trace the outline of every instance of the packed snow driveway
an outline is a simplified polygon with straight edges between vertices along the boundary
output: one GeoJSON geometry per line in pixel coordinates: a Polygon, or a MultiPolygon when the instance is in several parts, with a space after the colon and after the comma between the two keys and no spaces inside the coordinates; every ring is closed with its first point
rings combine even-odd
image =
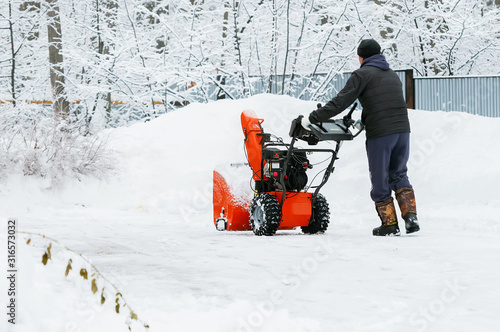
{"type": "Polygon", "coordinates": [[[370,223],[350,225],[348,216],[334,222],[331,230],[322,235],[305,235],[297,231],[280,231],[274,237],[257,237],[251,232],[217,232],[212,225],[194,227],[182,222],[168,222],[159,216],[137,216],[117,219],[57,220],[29,219],[23,221],[23,227],[44,233],[49,231],[40,224],[50,224],[52,236],[63,239],[66,245],[90,258],[103,274],[111,276],[136,310],[149,325],[152,331],[320,331],[344,330],[357,331],[399,330],[412,331],[471,331],[481,326],[480,330],[496,330],[500,323],[497,316],[500,291],[497,286],[500,234],[465,228],[442,219],[429,223],[423,218],[424,229],[420,234],[390,238],[376,238],[370,235],[370,223]]]}

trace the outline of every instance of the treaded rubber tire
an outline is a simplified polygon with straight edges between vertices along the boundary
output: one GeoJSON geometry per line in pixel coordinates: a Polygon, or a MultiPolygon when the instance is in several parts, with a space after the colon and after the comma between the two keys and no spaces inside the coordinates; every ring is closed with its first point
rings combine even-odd
{"type": "Polygon", "coordinates": [[[329,223],[329,218],[330,214],[329,209],[329,205],[326,199],[322,194],[318,194],[314,202],[313,209],[314,220],[312,220],[308,226],[301,226],[303,233],[308,234],[324,233],[328,227],[329,223]]]}
{"type": "Polygon", "coordinates": [[[261,236],[262,235],[269,236],[274,235],[279,226],[281,217],[279,203],[275,197],[268,193],[259,193],[253,198],[250,210],[250,225],[255,235],[261,236]]]}

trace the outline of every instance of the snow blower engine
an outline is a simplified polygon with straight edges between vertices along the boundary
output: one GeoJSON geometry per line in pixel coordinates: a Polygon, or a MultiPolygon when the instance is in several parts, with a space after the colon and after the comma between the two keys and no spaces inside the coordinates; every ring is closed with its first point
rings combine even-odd
{"type": "MultiPolygon", "coordinates": [[[[303,232],[311,234],[325,231],[329,223],[329,206],[325,197],[318,192],[325,185],[334,169],[334,164],[343,141],[354,139],[363,129],[353,135],[349,128],[354,125],[352,114],[357,104],[354,104],[349,113],[341,119],[325,121],[317,124],[311,124],[308,131],[301,126],[302,115],[293,120],[289,133],[292,141],[287,145],[282,139],[265,132],[262,127],[263,119],[259,119],[253,110],[246,110],[241,113],[241,122],[248,162],[244,166],[249,165],[253,172],[254,194],[244,189],[239,188],[228,174],[236,174],[228,168],[224,170],[214,170],[213,201],[214,222],[217,230],[238,231],[251,230],[257,235],[273,235],[278,229],[283,230],[301,227],[303,232]],[[325,153],[330,155],[329,165],[322,171],[322,180],[318,185],[309,184],[307,171],[314,166],[308,161],[308,156],[315,153],[325,153]],[[306,141],[310,146],[322,141],[336,141],[335,149],[311,148],[297,148],[293,146],[297,140],[306,141]]],[[[232,164],[233,168],[243,164],[232,164]]]]}

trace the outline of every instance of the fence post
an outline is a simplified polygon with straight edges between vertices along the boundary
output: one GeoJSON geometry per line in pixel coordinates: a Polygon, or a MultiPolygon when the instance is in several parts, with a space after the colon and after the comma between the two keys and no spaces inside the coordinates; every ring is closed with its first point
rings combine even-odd
{"type": "Polygon", "coordinates": [[[406,98],[407,108],[412,109],[416,108],[415,107],[415,88],[413,75],[413,71],[414,70],[410,69],[409,70],[405,70],[405,74],[406,98]]]}

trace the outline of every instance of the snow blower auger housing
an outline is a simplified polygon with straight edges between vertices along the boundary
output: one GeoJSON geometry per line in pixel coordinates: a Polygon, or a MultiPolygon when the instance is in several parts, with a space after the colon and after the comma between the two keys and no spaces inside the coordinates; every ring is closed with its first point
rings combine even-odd
{"type": "Polygon", "coordinates": [[[262,127],[263,119],[258,118],[254,111],[246,110],[241,113],[241,121],[248,164],[253,172],[254,196],[249,195],[245,198],[232,187],[226,173],[215,170],[213,192],[214,222],[217,229],[234,231],[251,230],[257,235],[273,235],[278,229],[283,230],[301,227],[303,232],[312,234],[325,231],[328,227],[330,214],[328,202],[319,191],[325,185],[334,169],[334,164],[343,141],[351,140],[359,134],[361,130],[353,135],[349,129],[354,123],[351,116],[356,106],[356,103],[343,119],[332,120],[310,125],[310,131],[301,126],[302,115],[293,120],[289,134],[292,141],[287,145],[282,139],[265,132],[262,127]],[[329,165],[322,172],[322,180],[317,186],[309,184],[307,173],[314,166],[308,161],[308,156],[315,153],[325,153],[330,155],[329,165]],[[293,146],[298,139],[304,141],[311,145],[315,145],[321,141],[336,141],[335,149],[309,148],[297,148],[293,146]]]}

